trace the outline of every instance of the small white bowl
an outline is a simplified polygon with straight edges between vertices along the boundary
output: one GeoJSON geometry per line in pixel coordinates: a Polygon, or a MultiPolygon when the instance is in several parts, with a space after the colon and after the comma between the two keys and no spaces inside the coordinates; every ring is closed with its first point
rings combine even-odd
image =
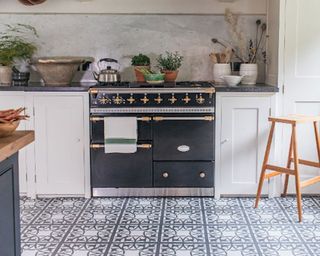
{"type": "Polygon", "coordinates": [[[241,81],[243,77],[243,76],[232,75],[229,75],[225,76],[220,77],[225,81],[228,86],[237,86],[241,81]]]}

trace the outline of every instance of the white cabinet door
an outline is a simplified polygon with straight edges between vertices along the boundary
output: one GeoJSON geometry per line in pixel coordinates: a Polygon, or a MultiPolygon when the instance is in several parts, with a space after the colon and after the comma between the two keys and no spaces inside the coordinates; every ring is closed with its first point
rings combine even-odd
{"type": "MultiPolygon", "coordinates": [[[[217,135],[216,148],[217,152],[216,163],[216,169],[218,181],[217,184],[217,192],[223,195],[254,195],[256,192],[262,164],[267,137],[269,129],[268,117],[270,113],[271,101],[271,97],[262,97],[222,96],[217,101],[217,111],[219,112],[217,115],[217,135]]],[[[264,185],[263,194],[268,191],[267,185],[264,185]]]]}
{"type": "MultiPolygon", "coordinates": [[[[9,109],[14,108],[25,107],[25,99],[24,92],[1,92],[0,97],[0,110],[9,109]]],[[[27,193],[27,181],[26,174],[27,176],[26,155],[26,149],[23,149],[19,151],[19,182],[20,194],[22,195],[26,195],[27,193]]],[[[26,121],[21,121],[18,130],[25,130],[26,128],[26,121]]],[[[27,109],[27,114],[32,115],[28,111],[27,109]]]]}
{"type": "Polygon", "coordinates": [[[36,168],[36,187],[38,195],[83,195],[85,188],[84,180],[85,174],[84,169],[85,145],[84,140],[85,136],[84,132],[85,126],[83,111],[84,107],[84,100],[82,96],[60,96],[44,95],[34,97],[35,127],[35,146],[36,168]]]}

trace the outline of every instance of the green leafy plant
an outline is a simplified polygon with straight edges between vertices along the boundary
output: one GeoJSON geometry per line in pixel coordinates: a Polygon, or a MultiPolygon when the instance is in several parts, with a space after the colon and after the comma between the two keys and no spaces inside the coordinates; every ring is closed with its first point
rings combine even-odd
{"type": "Polygon", "coordinates": [[[131,61],[132,66],[149,66],[150,64],[150,59],[149,57],[145,55],[140,53],[140,54],[133,57],[131,61]]]}
{"type": "Polygon", "coordinates": [[[165,56],[161,54],[158,58],[157,60],[158,64],[158,67],[162,70],[171,71],[175,71],[179,69],[181,67],[182,63],[184,57],[182,56],[177,52],[172,53],[167,51],[165,56]]]}
{"type": "Polygon", "coordinates": [[[37,32],[35,28],[29,25],[19,23],[14,25],[4,24],[5,28],[3,32],[0,32],[0,64],[6,66],[12,65],[15,59],[19,60],[26,60],[30,59],[32,55],[36,52],[37,48],[36,44],[30,39],[38,36],[37,32]]]}

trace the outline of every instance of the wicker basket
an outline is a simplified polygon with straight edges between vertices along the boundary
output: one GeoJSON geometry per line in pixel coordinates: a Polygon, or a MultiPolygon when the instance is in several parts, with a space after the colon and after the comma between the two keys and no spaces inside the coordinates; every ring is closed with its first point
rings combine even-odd
{"type": "Polygon", "coordinates": [[[11,123],[0,123],[0,138],[2,137],[6,137],[9,136],[16,130],[19,125],[20,121],[15,121],[11,123]]]}

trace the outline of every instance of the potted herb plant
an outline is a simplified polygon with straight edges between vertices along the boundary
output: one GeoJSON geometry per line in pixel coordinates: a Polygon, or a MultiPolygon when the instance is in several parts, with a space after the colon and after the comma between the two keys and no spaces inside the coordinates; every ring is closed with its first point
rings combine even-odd
{"type": "Polygon", "coordinates": [[[13,25],[5,24],[5,28],[3,32],[0,32],[0,84],[10,85],[12,80],[12,67],[16,61],[28,61],[35,52],[36,52],[37,48],[36,44],[32,41],[31,37],[39,37],[35,28],[29,25],[21,24],[17,24],[13,25]]]}
{"type": "Polygon", "coordinates": [[[140,53],[140,54],[133,57],[131,61],[132,66],[134,66],[135,73],[137,82],[145,82],[145,78],[143,72],[142,74],[141,70],[150,70],[150,59],[149,57],[145,55],[140,53]]]}
{"type": "Polygon", "coordinates": [[[177,52],[172,53],[167,51],[166,54],[167,55],[160,55],[157,60],[158,64],[158,66],[165,75],[165,81],[170,82],[174,82],[176,79],[183,60],[183,56],[182,56],[177,52]]]}

